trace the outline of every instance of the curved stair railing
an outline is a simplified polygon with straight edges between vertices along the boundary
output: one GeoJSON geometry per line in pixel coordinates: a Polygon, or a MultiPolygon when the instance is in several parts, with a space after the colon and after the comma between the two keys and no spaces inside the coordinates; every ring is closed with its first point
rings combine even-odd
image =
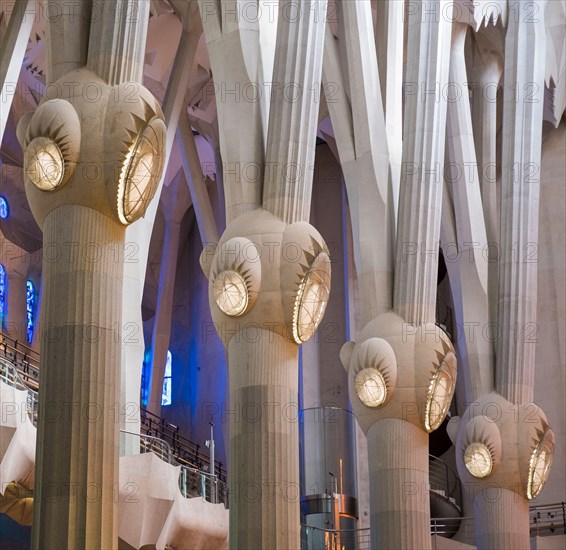
{"type": "Polygon", "coordinates": [[[455,470],[443,460],[430,454],[429,456],[429,476],[430,490],[442,496],[454,504],[460,511],[462,502],[461,489],[461,482],[455,470]]]}

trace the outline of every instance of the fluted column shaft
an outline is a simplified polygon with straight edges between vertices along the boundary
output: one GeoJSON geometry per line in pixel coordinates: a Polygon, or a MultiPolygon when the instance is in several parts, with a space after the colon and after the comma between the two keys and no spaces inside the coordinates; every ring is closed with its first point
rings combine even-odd
{"type": "Polygon", "coordinates": [[[391,550],[401,550],[414,549],[425,550],[431,548],[430,520],[429,480],[428,435],[425,431],[406,421],[394,418],[386,418],[373,424],[367,434],[369,463],[372,548],[381,548],[391,550]]]}
{"type": "Polygon", "coordinates": [[[475,145],[481,186],[482,204],[488,241],[488,259],[489,322],[494,322],[497,318],[498,247],[500,237],[499,232],[499,217],[497,191],[497,95],[502,68],[499,59],[495,54],[491,54],[480,69],[479,88],[474,92],[473,103],[475,118],[474,131],[475,145]]]}
{"type": "Polygon", "coordinates": [[[282,0],[279,5],[280,13],[274,71],[274,83],[271,101],[263,196],[263,207],[288,223],[309,220],[313,176],[317,119],[319,111],[319,97],[325,25],[326,0],[319,1],[305,0],[299,4],[290,0],[282,0]],[[285,16],[293,7],[300,10],[300,15],[291,17],[285,16]]]}
{"type": "Polygon", "coordinates": [[[513,491],[496,487],[492,487],[481,492],[474,500],[474,513],[476,528],[476,542],[478,550],[514,550],[530,548],[529,513],[528,501],[513,491]]]}
{"type": "MultiPolygon", "coordinates": [[[[71,2],[64,0],[44,0],[44,10],[43,14],[47,19],[45,40],[48,71],[46,72],[47,84],[51,84],[57,81],[64,75],[85,65],[86,61],[89,42],[89,30],[92,12],[92,0],[78,0],[71,2]]],[[[100,17],[100,10],[97,15],[100,17]]]]}
{"type": "Polygon", "coordinates": [[[296,550],[300,548],[299,434],[298,423],[298,346],[270,331],[256,329],[240,332],[232,338],[228,347],[230,395],[230,549],[246,550],[255,548],[296,550]]]}
{"type": "Polygon", "coordinates": [[[165,226],[165,234],[162,255],[156,316],[153,329],[152,340],[152,361],[149,410],[155,414],[160,414],[165,367],[171,332],[173,299],[175,284],[175,278],[180,237],[180,223],[168,221],[165,226]]]}
{"type": "MultiPolygon", "coordinates": [[[[504,86],[501,219],[501,253],[499,267],[499,293],[497,355],[496,390],[512,403],[526,403],[532,401],[533,396],[536,338],[539,202],[542,130],[544,101],[544,66],[546,38],[543,18],[510,17],[506,36],[504,86]]],[[[545,2],[536,2],[542,14],[545,2]]]]}
{"type": "Polygon", "coordinates": [[[129,81],[142,82],[146,40],[150,9],[150,3],[143,0],[116,0],[110,4],[104,0],[93,0],[92,5],[91,32],[91,38],[97,37],[88,43],[88,58],[87,67],[96,73],[109,84],[113,85],[129,81]]]}
{"type": "Polygon", "coordinates": [[[447,104],[445,95],[448,83],[451,33],[451,4],[444,0],[425,0],[415,5],[409,16],[408,31],[409,36],[405,85],[406,99],[404,118],[404,133],[395,272],[394,310],[407,321],[415,325],[435,321],[438,262],[438,246],[440,230],[447,104]]]}
{"type": "Polygon", "coordinates": [[[402,92],[403,78],[403,49],[404,15],[405,4],[404,0],[398,0],[393,2],[376,2],[376,9],[377,13],[375,37],[381,94],[385,113],[387,137],[391,174],[391,186],[394,217],[396,219],[399,200],[399,188],[402,153],[402,141],[403,137],[402,126],[403,96],[402,92]]]}
{"type": "Polygon", "coordinates": [[[122,257],[124,231],[117,223],[95,210],[80,205],[66,205],[55,209],[46,218],[43,227],[44,247],[51,246],[59,252],[56,259],[43,261],[43,324],[40,382],[41,389],[36,464],[36,478],[34,502],[34,523],[32,548],[44,550],[117,548],[117,521],[119,398],[120,336],[117,322],[121,317],[122,257]],[[72,236],[73,247],[60,247],[61,236],[72,236]]]}

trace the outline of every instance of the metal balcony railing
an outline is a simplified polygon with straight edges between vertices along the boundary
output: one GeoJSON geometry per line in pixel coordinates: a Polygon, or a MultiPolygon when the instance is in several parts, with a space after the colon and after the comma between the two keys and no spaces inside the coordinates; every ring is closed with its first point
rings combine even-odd
{"type": "Polygon", "coordinates": [[[314,549],[319,550],[342,550],[342,548],[360,550],[371,550],[370,528],[356,529],[347,529],[337,530],[320,528],[301,524],[301,549],[308,550],[314,549]]]}
{"type": "MultiPolygon", "coordinates": [[[[5,372],[5,382],[15,387],[17,379],[21,389],[28,389],[28,409],[33,412],[32,419],[36,424],[38,407],[39,373],[40,367],[39,354],[27,346],[11,338],[2,331],[0,343],[0,358],[4,358],[9,367],[1,367],[5,372]],[[13,371],[20,375],[17,378],[13,371]],[[14,378],[14,383],[10,382],[14,378]]],[[[210,457],[201,450],[201,445],[182,435],[179,428],[166,420],[146,410],[141,407],[141,435],[146,435],[162,441],[170,446],[173,457],[177,464],[203,472],[208,475],[206,470],[210,471],[210,457]]],[[[217,476],[219,486],[225,487],[227,473],[221,461],[215,461],[215,472],[217,476]]],[[[225,489],[219,489],[219,496],[226,493],[225,489]]],[[[141,440],[141,445],[149,440],[150,439],[141,440]]]]}
{"type": "Polygon", "coordinates": [[[566,534],[566,502],[552,504],[531,506],[530,511],[530,528],[531,536],[549,536],[553,535],[566,534]]]}
{"type": "Polygon", "coordinates": [[[152,452],[162,460],[167,463],[175,466],[180,466],[179,483],[179,489],[184,498],[200,497],[209,502],[214,503],[224,503],[227,507],[227,492],[225,482],[219,480],[217,476],[205,471],[183,465],[178,462],[169,443],[157,437],[142,433],[138,433],[125,430],[120,430],[120,432],[130,438],[137,438],[140,453],[145,453],[152,452]]]}
{"type": "Polygon", "coordinates": [[[456,540],[460,542],[474,546],[476,545],[475,538],[475,523],[473,517],[463,517],[455,518],[431,518],[431,535],[434,535],[456,540]]]}
{"type": "Polygon", "coordinates": [[[38,399],[37,392],[28,387],[22,378],[19,371],[16,366],[5,358],[0,357],[0,381],[19,390],[27,392],[26,407],[27,412],[34,426],[37,424],[38,405],[38,399]]]}
{"type": "MultiPolygon", "coordinates": [[[[179,464],[202,471],[207,468],[210,472],[210,457],[201,451],[201,445],[182,435],[180,431],[179,427],[152,413],[142,408],[141,411],[141,418],[142,432],[159,438],[167,442],[171,447],[174,455],[179,464]]],[[[215,461],[215,472],[220,480],[225,482],[227,473],[221,461],[215,461]]]]}
{"type": "Polygon", "coordinates": [[[181,472],[179,482],[181,493],[185,498],[200,497],[212,503],[222,503],[228,508],[228,495],[226,482],[219,480],[218,476],[193,468],[181,465],[181,472]]]}

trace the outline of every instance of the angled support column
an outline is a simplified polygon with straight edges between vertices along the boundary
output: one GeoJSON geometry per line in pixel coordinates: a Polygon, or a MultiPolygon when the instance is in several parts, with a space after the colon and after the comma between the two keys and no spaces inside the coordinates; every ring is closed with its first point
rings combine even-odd
{"type": "Polygon", "coordinates": [[[336,92],[338,96],[329,98],[328,104],[347,190],[353,225],[354,258],[361,296],[361,320],[364,325],[380,314],[390,310],[392,301],[393,256],[393,200],[390,191],[390,159],[388,149],[388,138],[380,91],[380,77],[378,71],[369,3],[344,1],[340,5],[341,14],[340,29],[341,56],[336,40],[328,28],[325,39],[325,50],[323,77],[326,89],[336,92]],[[343,57],[344,61],[343,68],[340,62],[343,57]]]}
{"type": "Polygon", "coordinates": [[[36,0],[22,0],[14,3],[14,10],[11,15],[0,49],[0,86],[1,90],[0,97],[0,143],[2,142],[3,136],[13,100],[27,47],[28,42],[35,19],[37,6],[36,0]]]}
{"type": "Polygon", "coordinates": [[[473,52],[476,59],[474,70],[476,88],[473,92],[472,114],[473,120],[474,137],[481,188],[482,202],[488,243],[487,252],[489,260],[488,271],[489,319],[494,324],[497,319],[498,263],[499,257],[499,203],[497,189],[497,117],[499,84],[503,68],[503,61],[499,53],[494,52],[490,42],[483,44],[484,38],[478,33],[476,40],[479,51],[473,52]]]}
{"type": "MultiPolygon", "coordinates": [[[[453,28],[450,64],[450,89],[452,93],[448,105],[446,152],[448,164],[444,174],[452,187],[457,234],[458,257],[464,320],[477,326],[477,334],[483,334],[489,323],[488,263],[485,254],[488,244],[483,212],[473,133],[470,105],[463,93],[467,90],[467,78],[464,47],[468,25],[455,22],[453,28]]],[[[466,370],[470,373],[473,393],[467,398],[473,400],[493,390],[494,386],[494,359],[492,339],[479,336],[469,337],[463,330],[460,336],[460,352],[466,355],[468,364],[466,370]]]]}
{"type": "Polygon", "coordinates": [[[161,409],[163,384],[167,354],[169,347],[171,335],[172,315],[174,293],[181,232],[181,221],[189,205],[188,194],[184,175],[180,170],[173,182],[163,191],[161,200],[166,219],[159,278],[158,297],[152,335],[151,350],[151,368],[148,410],[156,415],[160,415],[161,409]]]}
{"type": "Polygon", "coordinates": [[[189,188],[192,201],[202,242],[205,247],[208,244],[216,244],[219,239],[218,231],[210,199],[206,185],[206,179],[203,174],[195,141],[188,115],[185,109],[180,118],[178,132],[181,158],[186,181],[189,188]]]}
{"type": "Polygon", "coordinates": [[[240,92],[247,86],[260,86],[262,92],[267,93],[260,78],[259,29],[258,22],[242,16],[241,3],[236,0],[225,0],[221,1],[199,0],[198,4],[215,82],[209,91],[215,95],[218,115],[220,149],[223,163],[226,216],[227,224],[244,212],[258,208],[261,204],[261,193],[264,171],[264,130],[262,122],[262,107],[260,101],[245,101],[240,92]]]}
{"type": "Polygon", "coordinates": [[[380,84],[386,123],[387,140],[390,160],[392,201],[394,212],[394,217],[396,221],[399,198],[400,175],[402,155],[402,125],[403,95],[403,44],[405,13],[405,0],[399,0],[391,2],[376,2],[377,11],[375,37],[380,84]]]}

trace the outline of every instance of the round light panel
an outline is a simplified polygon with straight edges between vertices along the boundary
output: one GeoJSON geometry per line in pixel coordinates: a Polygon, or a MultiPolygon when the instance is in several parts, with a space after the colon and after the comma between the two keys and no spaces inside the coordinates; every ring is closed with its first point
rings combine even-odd
{"type": "Polygon", "coordinates": [[[536,498],[542,490],[550,472],[552,461],[554,446],[554,436],[552,430],[547,430],[543,435],[532,453],[529,463],[529,470],[527,486],[527,495],[528,499],[536,498]]]}
{"type": "Polygon", "coordinates": [[[428,432],[432,432],[441,425],[447,413],[451,403],[455,387],[456,357],[452,352],[448,352],[434,374],[428,389],[425,410],[425,427],[428,432]]]}
{"type": "Polygon", "coordinates": [[[165,144],[166,129],[162,119],[154,118],[144,126],[127,156],[123,166],[118,199],[118,214],[122,223],[129,224],[135,221],[144,214],[157,189],[163,168],[165,154],[164,150],[165,144]]]}
{"type": "Polygon", "coordinates": [[[472,443],[465,448],[464,457],[464,463],[470,474],[477,478],[482,478],[486,477],[491,473],[493,466],[493,458],[490,451],[486,445],[482,443],[472,443]]]}
{"type": "Polygon", "coordinates": [[[329,257],[325,252],[321,252],[315,258],[302,279],[296,296],[293,314],[293,336],[296,342],[300,344],[308,340],[314,333],[317,329],[324,314],[328,301],[330,290],[330,261],[329,257]]]}
{"type": "Polygon", "coordinates": [[[356,375],[355,382],[355,387],[356,393],[363,404],[369,407],[376,408],[383,404],[387,396],[387,387],[384,379],[381,373],[376,368],[364,368],[356,375]]]}
{"type": "Polygon", "coordinates": [[[234,317],[242,315],[246,311],[249,301],[249,292],[244,278],[237,272],[232,270],[221,272],[214,280],[213,285],[213,295],[216,302],[221,311],[225,314],[234,317]]]}
{"type": "Polygon", "coordinates": [[[43,191],[51,191],[56,189],[61,183],[63,179],[65,168],[64,158],[57,144],[51,139],[44,137],[39,137],[32,140],[26,149],[24,161],[26,175],[35,187],[43,191]]]}

